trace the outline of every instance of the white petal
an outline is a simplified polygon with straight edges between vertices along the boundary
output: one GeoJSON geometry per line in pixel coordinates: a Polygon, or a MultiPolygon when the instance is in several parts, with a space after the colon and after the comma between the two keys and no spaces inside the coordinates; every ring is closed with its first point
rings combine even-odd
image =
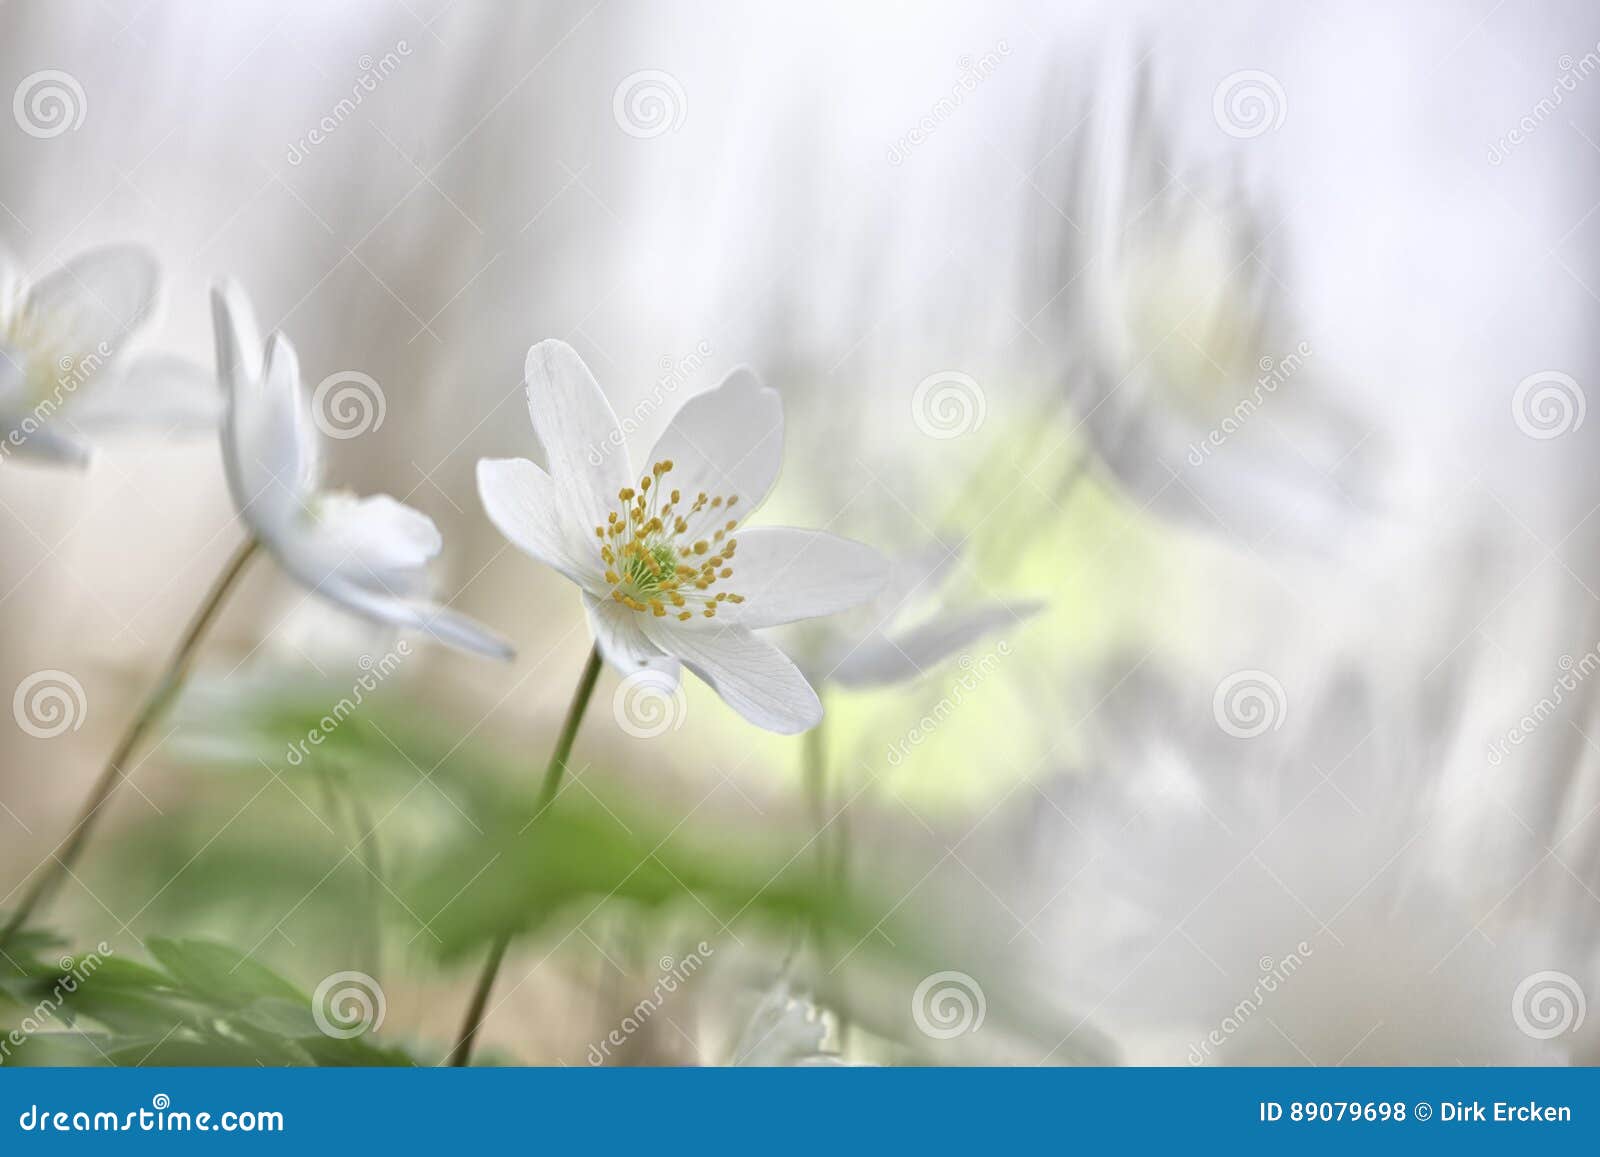
{"type": "Polygon", "coordinates": [[[810,999],[793,995],[788,979],[783,979],[764,995],[750,1016],[734,1047],[729,1063],[741,1067],[792,1067],[816,1065],[839,1066],[845,1063],[838,1055],[826,1052],[824,1046],[827,1031],[820,1012],[810,999]]]}
{"type": "Polygon", "coordinates": [[[425,564],[439,553],[443,542],[429,517],[387,495],[358,498],[345,493],[312,495],[306,505],[262,538],[286,572],[314,593],[373,621],[418,629],[453,647],[505,659],[514,653],[506,640],[464,615],[428,600],[430,585],[425,564]]]}
{"type": "MultiPolygon", "coordinates": [[[[1255,546],[1274,545],[1324,553],[1336,549],[1343,537],[1360,525],[1377,500],[1356,462],[1347,468],[1338,461],[1350,451],[1336,448],[1337,440],[1321,437],[1337,429],[1338,418],[1321,414],[1316,425],[1303,425],[1297,416],[1276,420],[1270,437],[1249,437],[1250,430],[1228,441],[1198,468],[1183,462],[1176,480],[1157,494],[1152,510],[1221,532],[1227,538],[1255,546]]],[[[1345,446],[1353,447],[1358,441],[1352,437],[1345,446]]]]}
{"type": "Polygon", "coordinates": [[[905,605],[915,600],[930,597],[937,592],[960,557],[960,546],[952,548],[935,541],[908,555],[892,560],[890,573],[879,599],[880,617],[887,618],[904,609],[905,605]]]}
{"type": "Polygon", "coordinates": [[[641,621],[644,616],[610,600],[585,594],[583,600],[593,636],[604,657],[612,666],[625,675],[649,668],[676,675],[678,662],[666,655],[643,633],[641,621]]]}
{"type": "Polygon", "coordinates": [[[178,358],[161,355],[147,355],[133,360],[123,372],[111,374],[70,399],[68,413],[71,423],[82,431],[111,433],[124,428],[140,428],[172,433],[195,433],[215,430],[221,418],[224,399],[212,372],[178,358]]]}
{"type": "Polygon", "coordinates": [[[399,593],[416,593],[425,589],[422,568],[442,550],[442,538],[430,517],[388,495],[361,497],[342,492],[317,494],[309,501],[302,517],[292,523],[292,548],[301,557],[303,570],[314,584],[327,574],[343,573],[399,593]]]}
{"type": "Polygon", "coordinates": [[[833,614],[867,602],[881,591],[890,571],[887,561],[871,547],[826,532],[780,527],[761,527],[738,532],[731,577],[717,584],[744,597],[743,604],[724,603],[717,612],[731,622],[754,629],[833,614]]]}
{"type": "Polygon", "coordinates": [[[251,303],[237,282],[229,280],[218,283],[211,291],[218,376],[225,394],[232,392],[238,382],[258,383],[262,376],[264,347],[251,303]]]}
{"type": "MultiPolygon", "coordinates": [[[[784,426],[781,400],[776,391],[763,387],[748,366],[734,369],[721,384],[690,399],[675,414],[651,453],[650,463],[670,458],[675,468],[662,482],[684,493],[684,511],[697,493],[738,498],[734,514],[743,520],[762,503],[773,485],[781,465],[784,426]]],[[[728,519],[726,511],[706,509],[690,520],[689,538],[697,538],[728,519]]]]}
{"type": "Polygon", "coordinates": [[[134,245],[110,245],[83,252],[33,285],[23,304],[24,324],[55,357],[71,357],[75,362],[91,354],[107,361],[114,356],[129,334],[149,317],[156,305],[160,284],[159,264],[148,250],[134,245]]]}
{"type": "Polygon", "coordinates": [[[505,638],[467,616],[443,606],[423,600],[400,597],[384,591],[371,589],[344,579],[333,579],[316,588],[316,593],[362,616],[381,623],[420,630],[438,641],[457,649],[505,660],[511,660],[516,652],[505,638]]]}
{"type": "Polygon", "coordinates": [[[301,386],[301,376],[297,354],[289,340],[279,332],[269,338],[265,351],[260,393],[258,462],[271,465],[274,475],[301,495],[314,490],[319,474],[319,442],[301,386]]]}
{"type": "Polygon", "coordinates": [[[569,542],[561,515],[554,480],[534,463],[523,459],[480,459],[476,467],[480,498],[491,521],[510,542],[524,552],[581,585],[593,584],[603,573],[597,544],[584,556],[569,542]]]}
{"type": "Polygon", "coordinates": [[[316,486],[319,471],[317,439],[300,386],[298,361],[291,343],[278,333],[269,340],[260,388],[238,378],[230,400],[225,449],[235,500],[244,515],[265,537],[271,537],[287,523],[303,515],[316,486]]]}
{"type": "Polygon", "coordinates": [[[57,422],[48,427],[42,426],[30,432],[13,423],[0,437],[0,459],[34,460],[82,469],[90,464],[92,453],[89,445],[61,427],[65,424],[57,422]]]}
{"type": "Polygon", "coordinates": [[[530,348],[524,367],[531,421],[545,452],[550,475],[555,484],[560,516],[566,524],[590,533],[618,503],[617,491],[635,481],[621,441],[620,427],[611,406],[585,364],[573,348],[561,341],[546,340],[530,348]]]}
{"type": "Polygon", "coordinates": [[[680,626],[675,620],[650,618],[640,624],[647,637],[663,651],[682,660],[731,707],[752,724],[777,733],[794,734],[815,726],[822,718],[821,702],[798,669],[779,649],[743,628],[729,626],[711,629],[680,626]]]}
{"type": "Polygon", "coordinates": [[[272,471],[263,468],[256,452],[256,441],[263,436],[260,432],[264,370],[263,349],[252,306],[240,286],[231,280],[215,284],[211,294],[217,375],[224,395],[225,410],[221,444],[222,456],[231,494],[241,515],[257,532],[270,535],[274,527],[292,517],[294,503],[283,501],[283,493],[265,494],[266,489],[274,488],[272,471]]]}
{"type": "Polygon", "coordinates": [[[942,660],[990,634],[1018,624],[1044,608],[1041,602],[994,604],[958,613],[947,613],[899,635],[874,632],[838,660],[826,677],[844,686],[857,687],[879,686],[912,680],[925,674],[942,660]]]}

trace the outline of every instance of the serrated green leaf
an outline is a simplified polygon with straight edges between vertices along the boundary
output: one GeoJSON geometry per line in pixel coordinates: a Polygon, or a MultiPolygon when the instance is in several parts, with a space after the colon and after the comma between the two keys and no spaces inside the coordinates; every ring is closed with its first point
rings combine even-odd
{"type": "Polygon", "coordinates": [[[292,984],[250,956],[224,944],[195,939],[175,940],[152,938],[146,942],[149,950],[166,969],[180,989],[197,999],[227,1006],[244,1005],[261,998],[273,998],[306,1004],[309,999],[292,984]]]}

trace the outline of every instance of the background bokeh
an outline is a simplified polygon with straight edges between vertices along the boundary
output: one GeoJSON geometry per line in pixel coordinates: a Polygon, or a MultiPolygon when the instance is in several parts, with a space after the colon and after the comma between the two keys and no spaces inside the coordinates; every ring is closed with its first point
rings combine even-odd
{"type": "MultiPolygon", "coordinates": [[[[828,527],[900,556],[955,552],[948,580],[911,609],[1042,602],[916,679],[887,689],[826,689],[827,807],[850,864],[927,943],[904,972],[860,977],[826,946],[799,963],[785,934],[743,936],[695,901],[638,911],[585,905],[518,943],[485,1038],[504,1060],[572,1063],[695,942],[725,947],[613,1061],[727,1061],[752,1005],[782,977],[821,1006],[828,1048],[858,1060],[1199,1063],[1580,1063],[1596,1056],[1584,1001],[1600,992],[1600,729],[1589,679],[1600,643],[1600,486],[1592,420],[1600,219],[1600,21],[1587,4],[1227,5],[489,3],[485,0],[114,5],[13,0],[0,6],[0,94],[59,69],[79,124],[29,133],[22,104],[0,124],[0,241],[35,275],[103,241],[141,241],[162,258],[167,306],[146,345],[210,364],[209,285],[232,275],[299,348],[308,386],[341,371],[377,382],[383,421],[325,447],[333,482],[415,504],[443,531],[437,595],[512,637],[520,655],[510,667],[418,644],[375,708],[426,725],[439,751],[487,747],[511,791],[541,768],[589,642],[571,585],[510,547],[484,518],[473,475],[479,457],[537,456],[520,379],[528,345],[555,336],[577,347],[625,419],[637,462],[680,401],[746,362],[784,395],[787,456],[765,520],[828,527]],[[940,968],[980,987],[996,1023],[950,1039],[871,1021],[940,968]],[[1303,349],[1303,363],[1200,463],[1188,451],[1229,417],[1261,370],[1303,349]],[[1234,717],[1222,689],[1243,672],[1263,716],[1234,717]]],[[[146,936],[214,937],[310,988],[381,947],[386,1039],[436,1060],[461,1014],[473,960],[436,958],[397,884],[410,849],[439,848],[470,790],[394,751],[420,793],[392,822],[391,861],[341,887],[273,886],[271,863],[300,854],[313,880],[346,857],[340,805],[246,742],[260,704],[345,693],[359,660],[395,645],[258,563],[227,607],[181,708],[138,762],[51,921],[69,942],[106,940],[136,957],[146,936]]],[[[86,691],[82,726],[50,740],[0,727],[0,891],[44,859],[209,583],[241,538],[214,440],[125,440],[102,445],[87,471],[7,461],[0,475],[0,690],[44,669],[70,672],[86,691]]],[[[664,735],[642,739],[617,724],[608,672],[577,744],[594,791],[736,844],[807,839],[804,741],[757,733],[693,681],[664,735]]]]}

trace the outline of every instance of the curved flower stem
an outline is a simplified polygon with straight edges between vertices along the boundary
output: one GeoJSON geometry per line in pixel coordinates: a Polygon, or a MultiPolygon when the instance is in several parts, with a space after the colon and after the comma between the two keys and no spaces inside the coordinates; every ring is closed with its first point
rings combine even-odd
{"type": "Polygon", "coordinates": [[[819,896],[825,892],[829,874],[829,841],[827,830],[827,807],[828,791],[824,719],[803,735],[803,772],[804,786],[814,831],[819,896]]]}
{"type": "MultiPolygon", "coordinates": [[[[594,690],[602,664],[599,648],[597,644],[592,649],[580,677],[543,779],[535,813],[536,820],[554,800],[567,768],[567,761],[585,712],[594,690]]],[[[469,1064],[478,1031],[486,1018],[485,1009],[500,967],[512,937],[512,931],[504,931],[496,938],[480,974],[455,1044],[447,1059],[449,1066],[462,1067],[469,1064]]]]}
{"type": "Polygon", "coordinates": [[[123,734],[85,802],[74,826],[0,932],[0,951],[23,928],[34,911],[53,892],[81,854],[99,813],[123,776],[123,767],[151,725],[171,704],[184,683],[197,648],[228,594],[259,546],[257,540],[251,536],[234,553],[192,619],[159,680],[123,734]]]}

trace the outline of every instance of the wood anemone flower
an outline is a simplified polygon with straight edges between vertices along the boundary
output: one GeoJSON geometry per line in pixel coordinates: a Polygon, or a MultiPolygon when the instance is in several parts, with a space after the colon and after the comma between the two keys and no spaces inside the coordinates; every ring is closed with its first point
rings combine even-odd
{"type": "Polygon", "coordinates": [[[336,605],[375,622],[418,630],[454,648],[502,659],[512,659],[514,651],[505,639],[460,613],[429,600],[427,565],[442,550],[442,537],[429,517],[386,494],[366,497],[323,489],[318,433],[313,424],[294,348],[282,334],[274,334],[262,347],[250,305],[237,286],[227,282],[213,291],[218,370],[228,402],[221,445],[229,486],[241,518],[279,565],[303,586],[336,605]]]}
{"type": "Polygon", "coordinates": [[[816,693],[793,662],[756,630],[842,611],[873,598],[887,578],[887,563],[870,547],[821,531],[743,525],[772,488],[782,459],[783,415],[780,399],[746,368],[734,369],[720,385],[687,401],[672,418],[641,472],[630,466],[613,409],[578,354],[564,342],[544,341],[529,350],[525,370],[531,422],[547,457],[548,471],[525,459],[481,460],[477,468],[480,493],[488,515],[513,544],[579,585],[596,643],[607,662],[625,673],[655,666],[674,677],[681,661],[749,722],[774,732],[795,733],[816,726],[823,714],[816,693]]]}
{"type": "Polygon", "coordinates": [[[130,352],[135,340],[156,311],[161,285],[160,268],[153,254],[136,245],[114,244],[85,251],[32,283],[14,261],[0,251],[0,455],[83,467],[90,461],[92,443],[107,435],[136,431],[195,434],[215,432],[224,403],[212,373],[175,357],[130,352]]]}

